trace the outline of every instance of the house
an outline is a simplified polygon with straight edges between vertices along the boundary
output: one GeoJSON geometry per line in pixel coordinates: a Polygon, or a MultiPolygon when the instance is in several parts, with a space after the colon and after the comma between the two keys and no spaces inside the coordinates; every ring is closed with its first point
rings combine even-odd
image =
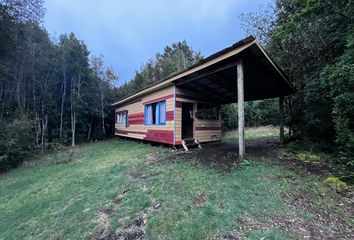
{"type": "MultiPolygon", "coordinates": [[[[238,42],[231,46],[212,55],[183,71],[179,72],[140,91],[124,98],[113,104],[116,114],[115,135],[174,145],[182,144],[186,140],[196,140],[202,142],[221,141],[221,129],[220,108],[222,104],[238,102],[240,156],[244,156],[244,101],[248,101],[272,98],[279,98],[281,110],[283,106],[283,97],[293,93],[294,89],[287,79],[285,75],[258,43],[254,37],[250,36],[238,42]]],[[[281,137],[284,133],[283,124],[281,120],[281,137]]]]}

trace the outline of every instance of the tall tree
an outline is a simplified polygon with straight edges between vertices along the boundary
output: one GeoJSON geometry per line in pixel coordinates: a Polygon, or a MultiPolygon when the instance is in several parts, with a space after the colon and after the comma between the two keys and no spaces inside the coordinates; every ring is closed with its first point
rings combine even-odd
{"type": "Polygon", "coordinates": [[[105,109],[109,103],[107,103],[106,99],[113,82],[117,80],[118,78],[113,69],[104,65],[103,56],[101,55],[99,56],[93,56],[91,59],[91,67],[93,71],[94,75],[99,87],[100,109],[101,114],[102,130],[104,137],[106,134],[106,129],[105,131],[106,126],[105,121],[106,116],[105,115],[105,109]]]}
{"type": "Polygon", "coordinates": [[[333,1],[329,0],[277,0],[273,10],[274,15],[270,17],[264,14],[252,13],[245,19],[250,33],[259,35],[259,31],[265,33],[267,43],[266,48],[274,58],[285,70],[291,80],[298,90],[296,94],[288,99],[289,107],[292,111],[290,122],[297,134],[318,141],[336,142],[347,149],[354,149],[352,138],[354,131],[354,116],[347,111],[351,109],[353,85],[352,80],[352,59],[351,55],[354,18],[354,1],[348,0],[333,1]],[[259,22],[267,22],[267,18],[271,20],[269,25],[259,24],[259,22]]]}

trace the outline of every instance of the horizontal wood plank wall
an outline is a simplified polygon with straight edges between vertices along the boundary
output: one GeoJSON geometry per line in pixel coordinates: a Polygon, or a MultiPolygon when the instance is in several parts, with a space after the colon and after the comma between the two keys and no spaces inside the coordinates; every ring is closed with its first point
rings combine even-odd
{"type": "Polygon", "coordinates": [[[164,89],[162,89],[131,102],[118,107],[115,111],[118,112],[124,111],[128,111],[128,125],[126,128],[123,123],[115,123],[115,135],[128,137],[145,140],[158,142],[170,144],[174,144],[174,104],[173,85],[164,89]],[[155,102],[166,100],[166,125],[154,125],[144,126],[144,105],[149,104],[155,102]]]}
{"type": "MultiPolygon", "coordinates": [[[[213,104],[212,103],[197,97],[201,94],[188,90],[186,90],[176,87],[176,144],[180,144],[182,140],[182,102],[194,103],[193,112],[194,116],[196,115],[197,107],[197,102],[213,104]]],[[[219,115],[219,120],[209,120],[195,119],[193,124],[194,132],[194,138],[199,140],[201,142],[205,142],[220,141],[222,133],[221,128],[221,121],[219,115]]]]}

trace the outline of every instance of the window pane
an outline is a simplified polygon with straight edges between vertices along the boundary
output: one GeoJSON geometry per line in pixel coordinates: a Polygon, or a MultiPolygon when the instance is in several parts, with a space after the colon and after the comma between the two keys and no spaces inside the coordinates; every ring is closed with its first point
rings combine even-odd
{"type": "Polygon", "coordinates": [[[151,123],[149,124],[155,124],[156,116],[156,106],[155,104],[151,104],[149,105],[151,109],[151,123]]]}
{"type": "Polygon", "coordinates": [[[152,105],[147,105],[146,108],[146,124],[153,124],[153,116],[152,105]]]}
{"type": "Polygon", "coordinates": [[[159,103],[160,105],[160,110],[159,115],[160,113],[159,117],[160,115],[160,122],[158,123],[163,124],[167,123],[166,122],[166,102],[164,101],[159,103]]]}

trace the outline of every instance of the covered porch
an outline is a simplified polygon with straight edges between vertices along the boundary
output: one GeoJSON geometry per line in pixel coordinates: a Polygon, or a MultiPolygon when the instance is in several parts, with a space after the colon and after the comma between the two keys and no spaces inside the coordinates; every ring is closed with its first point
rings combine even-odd
{"type": "Polygon", "coordinates": [[[194,92],[198,95],[198,99],[222,105],[223,104],[238,103],[238,147],[239,157],[243,158],[245,154],[245,116],[244,110],[246,101],[250,101],[274,98],[279,98],[279,113],[274,113],[280,115],[279,128],[279,139],[282,144],[284,140],[284,123],[283,119],[284,109],[284,97],[291,94],[295,91],[294,87],[289,83],[285,75],[253,37],[248,37],[230,47],[210,56],[202,61],[201,63],[171,77],[173,84],[180,89],[194,92]]]}

